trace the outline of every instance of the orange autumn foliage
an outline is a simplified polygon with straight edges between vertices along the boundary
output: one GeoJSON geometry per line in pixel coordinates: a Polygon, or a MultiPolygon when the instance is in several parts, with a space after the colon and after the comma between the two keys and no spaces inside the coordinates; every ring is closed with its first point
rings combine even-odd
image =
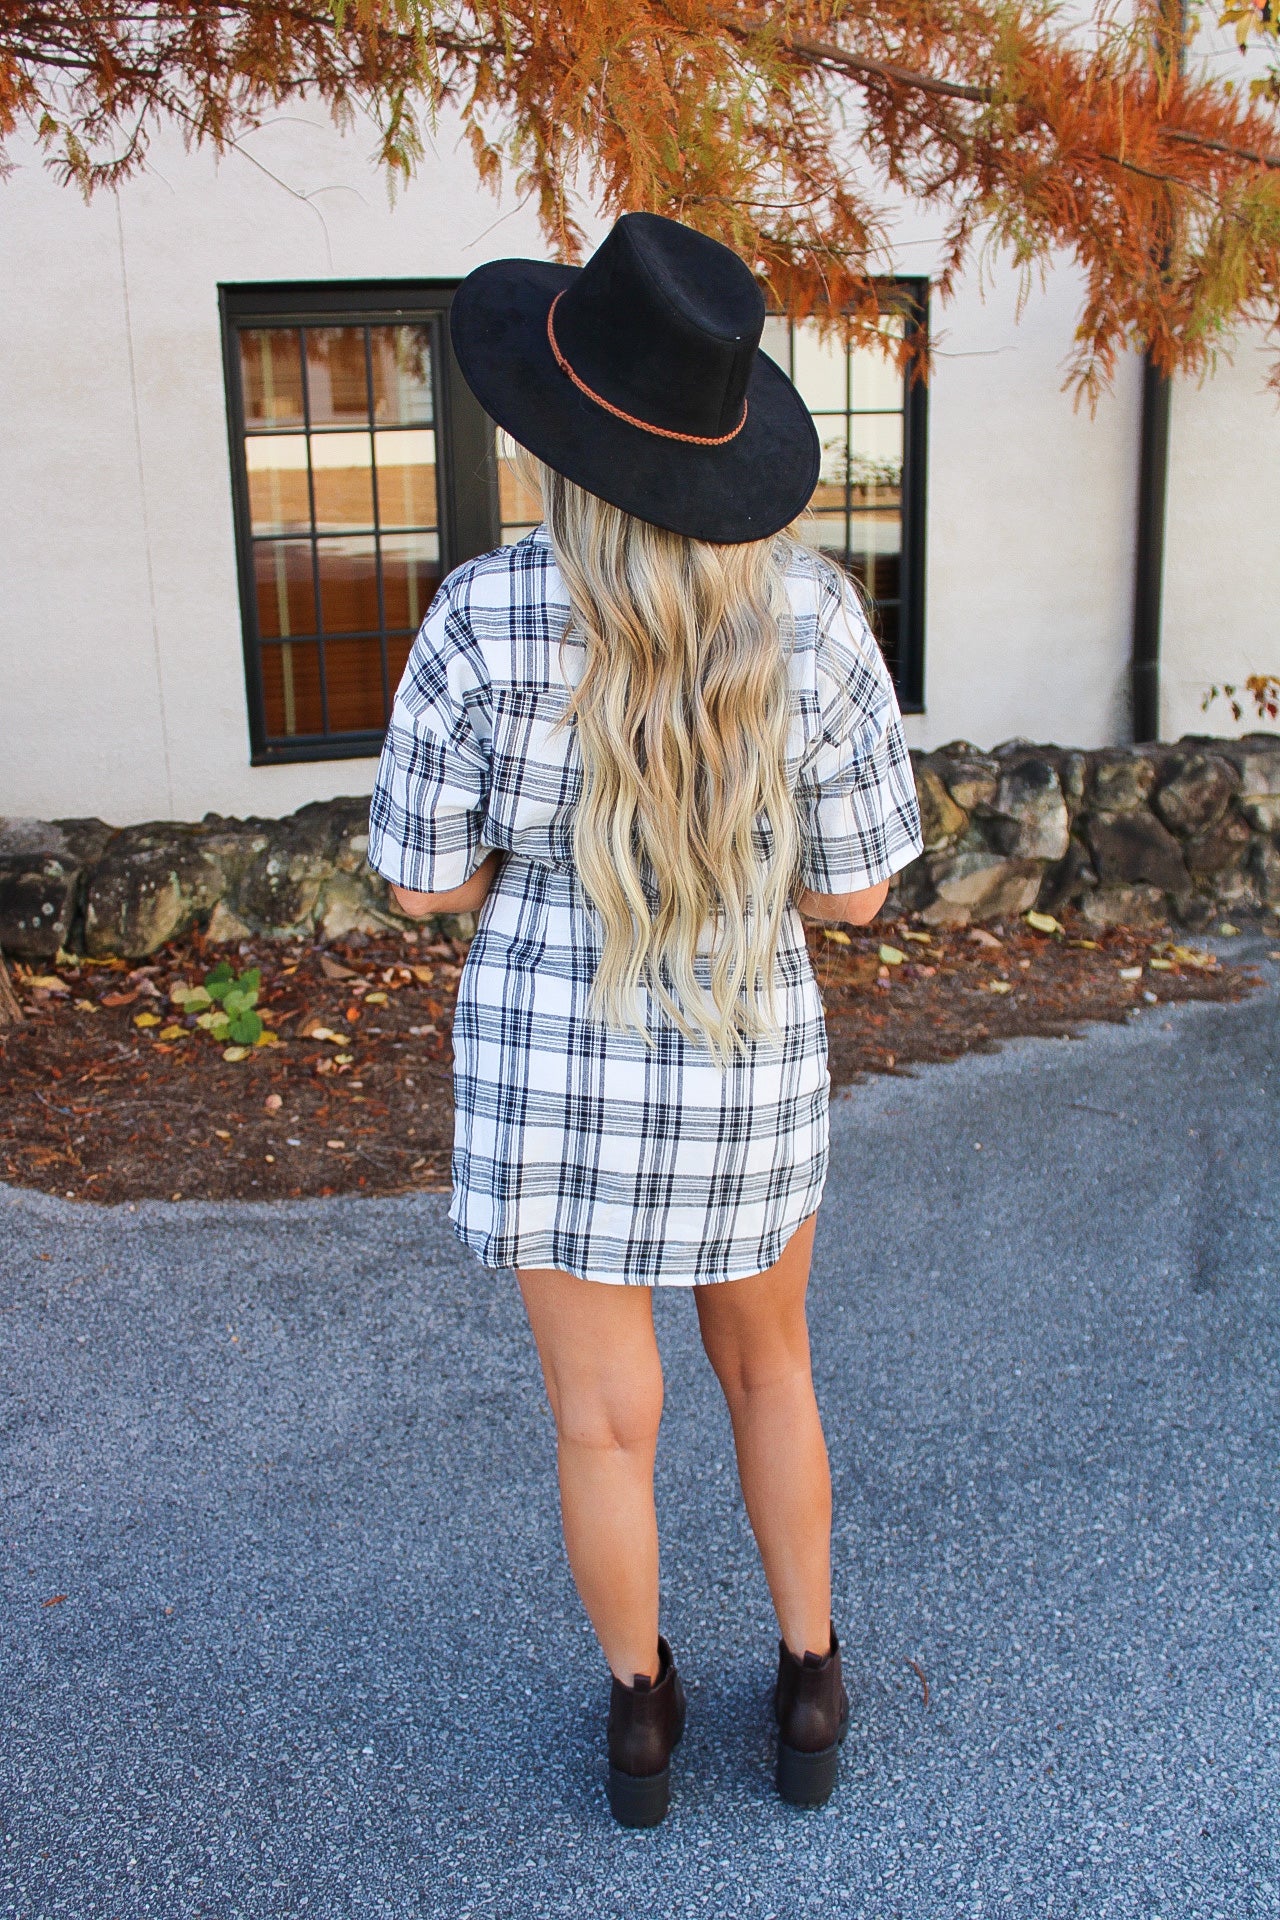
{"type": "Polygon", "coordinates": [[[481,179],[534,196],[551,250],[571,261],[583,250],[582,209],[657,208],[723,237],[753,261],[775,304],[866,336],[880,315],[877,279],[890,265],[892,218],[903,197],[932,211],[941,237],[935,283],[944,299],[988,247],[1003,251],[1027,275],[1065,254],[1081,268],[1084,290],[1070,378],[1090,400],[1107,385],[1121,351],[1145,344],[1163,369],[1202,372],[1240,324],[1280,318],[1280,104],[1274,88],[1237,89],[1192,60],[1183,76],[1167,4],[1139,0],[1124,20],[1103,0],[1091,20],[1068,22],[1045,0],[559,0],[227,0],[0,0],[0,137],[30,126],[63,176],[89,193],[145,165],[149,133],[160,119],[176,120],[191,141],[224,149],[288,100],[317,95],[343,125],[360,106],[376,117],[380,159],[393,181],[413,174],[433,115],[447,105],[460,115],[481,179]]]}

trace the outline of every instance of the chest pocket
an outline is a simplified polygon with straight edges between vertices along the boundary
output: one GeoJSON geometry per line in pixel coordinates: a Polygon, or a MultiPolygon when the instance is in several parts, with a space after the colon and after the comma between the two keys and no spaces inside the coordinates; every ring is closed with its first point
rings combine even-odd
{"type": "Polygon", "coordinates": [[[572,867],[572,823],[583,784],[575,728],[562,720],[568,708],[568,692],[561,686],[495,686],[493,690],[490,783],[484,841],[521,856],[557,867],[572,867]]]}

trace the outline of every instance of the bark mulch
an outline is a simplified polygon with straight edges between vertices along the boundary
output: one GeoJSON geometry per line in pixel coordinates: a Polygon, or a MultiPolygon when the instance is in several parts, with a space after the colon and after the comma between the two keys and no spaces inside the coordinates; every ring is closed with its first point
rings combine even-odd
{"type": "MultiPolygon", "coordinates": [[[[56,965],[10,968],[25,1020],[0,1032],[0,1180],[83,1201],[273,1198],[446,1189],[451,1141],[451,1018],[465,946],[420,935],[375,941],[358,936],[331,946],[245,942],[230,958],[237,973],[261,969],[257,1006],[268,1038],[252,1047],[230,1045],[196,1023],[218,1008],[181,1003],[227,954],[196,937],[173,944],[144,966],[61,957],[56,965]]],[[[1223,963],[1174,932],[1092,931],[1068,914],[1056,930],[1038,932],[1024,921],[988,930],[936,933],[912,921],[886,922],[862,933],[811,927],[807,934],[827,1008],[833,1085],[986,1050],[1015,1035],[1072,1035],[1084,1020],[1118,1020],[1180,1000],[1240,1001],[1259,981],[1253,970],[1223,963]]]]}

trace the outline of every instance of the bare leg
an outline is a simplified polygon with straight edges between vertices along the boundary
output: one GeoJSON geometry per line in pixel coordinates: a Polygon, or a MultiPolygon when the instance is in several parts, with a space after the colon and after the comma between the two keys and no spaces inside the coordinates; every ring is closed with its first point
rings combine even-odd
{"type": "Polygon", "coordinates": [[[556,1424],[563,1533],[571,1570],[580,1596],[613,1674],[629,1687],[640,1673],[657,1678],[659,1552],[654,1494],[654,1467],[664,1388],[648,1288],[596,1284],[552,1269],[522,1270],[518,1276],[556,1424]]]}
{"type": "Polygon", "coordinates": [[[805,1302],[816,1215],[801,1224],[772,1268],[750,1278],[694,1289],[703,1342],[724,1393],[733,1425],[741,1486],[783,1637],[790,1650],[800,1658],[808,1650],[825,1656],[829,1649],[831,1489],[828,1459],[812,1379],[805,1302]]]}

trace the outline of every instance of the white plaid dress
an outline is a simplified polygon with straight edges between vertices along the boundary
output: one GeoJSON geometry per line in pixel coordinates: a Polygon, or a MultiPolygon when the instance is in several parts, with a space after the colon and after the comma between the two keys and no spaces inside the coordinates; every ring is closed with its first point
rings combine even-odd
{"type": "MultiPolygon", "coordinates": [[[[396,699],[372,800],[369,863],[392,882],[419,893],[459,887],[492,847],[507,854],[481,912],[459,986],[454,1028],[456,1113],[451,1218],[456,1233],[490,1268],[553,1267],[598,1282],[667,1286],[729,1281],[767,1269],[821,1198],[828,1162],[828,1074],[825,1020],[797,912],[788,910],[776,969],[782,1040],[756,1043],[723,1071],[641,994],[653,1042],[587,1017],[586,1004],[601,944],[596,916],[573,867],[572,830],[582,774],[572,727],[549,733],[583,664],[583,643],[565,635],[571,611],[544,527],[458,569],[442,584],[412,651],[396,699]]],[[[801,883],[825,894],[871,887],[909,862],[921,849],[915,789],[892,684],[854,594],[799,548],[787,578],[795,619],[790,655],[793,708],[789,768],[805,845],[801,883]]]]}

